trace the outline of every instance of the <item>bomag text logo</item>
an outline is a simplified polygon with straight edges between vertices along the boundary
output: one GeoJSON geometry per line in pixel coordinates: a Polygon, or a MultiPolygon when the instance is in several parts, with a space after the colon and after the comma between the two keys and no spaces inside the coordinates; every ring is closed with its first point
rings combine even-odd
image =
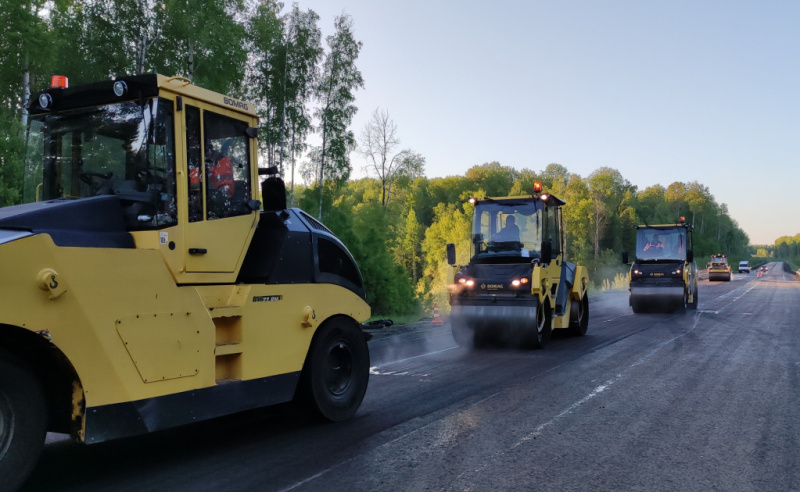
{"type": "Polygon", "coordinates": [[[487,290],[499,290],[504,288],[504,284],[499,284],[495,283],[493,284],[483,284],[482,283],[481,288],[487,290]]]}
{"type": "Polygon", "coordinates": [[[224,97],[223,100],[224,104],[230,106],[240,109],[245,110],[249,110],[248,104],[244,102],[233,99],[232,98],[224,97]]]}

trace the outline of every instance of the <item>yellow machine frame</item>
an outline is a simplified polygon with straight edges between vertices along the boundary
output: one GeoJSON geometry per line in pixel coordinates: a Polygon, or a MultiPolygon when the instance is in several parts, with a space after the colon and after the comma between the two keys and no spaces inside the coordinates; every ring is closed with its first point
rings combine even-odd
{"type": "MultiPolygon", "coordinates": [[[[186,208],[179,208],[178,225],[167,229],[132,232],[135,249],[60,247],[46,234],[30,234],[0,246],[0,300],[0,348],[19,355],[42,377],[50,400],[51,430],[70,432],[79,441],[96,442],[291,399],[317,328],[340,316],[361,323],[370,317],[370,309],[364,299],[342,286],[330,284],[296,285],[236,284],[237,277],[259,220],[259,210],[237,217],[188,223],[186,208]],[[129,420],[132,402],[140,409],[147,404],[170,406],[184,412],[179,418],[163,417],[163,423],[129,420]],[[204,264],[188,270],[188,261],[200,261],[186,252],[200,242],[209,251],[204,264]],[[218,408],[191,406],[200,389],[218,408]],[[251,399],[240,400],[241,387],[253,389],[251,399]]],[[[250,128],[259,126],[252,104],[196,87],[183,78],[158,76],[159,96],[178,106],[188,104],[246,122],[250,128]]],[[[188,201],[187,158],[183,116],[179,109],[175,114],[177,197],[182,204],[188,201]]],[[[257,146],[254,138],[250,147],[251,199],[260,200],[258,188],[257,146]]]]}

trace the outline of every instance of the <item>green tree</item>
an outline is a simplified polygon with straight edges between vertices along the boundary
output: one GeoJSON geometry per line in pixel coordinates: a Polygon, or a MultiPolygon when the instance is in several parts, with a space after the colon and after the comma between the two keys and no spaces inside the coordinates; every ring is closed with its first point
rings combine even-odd
{"type": "Polygon", "coordinates": [[[415,152],[411,149],[407,149],[398,156],[399,163],[394,172],[389,180],[389,184],[386,196],[387,205],[396,184],[409,183],[411,180],[422,176],[424,172],[425,162],[425,158],[420,154],[415,152]]]}
{"type": "MultiPolygon", "coordinates": [[[[249,71],[248,98],[255,101],[261,121],[260,143],[262,152],[266,157],[268,166],[276,165],[284,173],[284,158],[291,160],[291,175],[294,176],[296,155],[306,150],[306,137],[312,129],[311,115],[306,106],[313,96],[318,78],[318,65],[322,57],[321,32],[318,24],[319,16],[312,10],[302,11],[295,2],[287,15],[280,15],[283,4],[274,0],[263,0],[258,5],[248,28],[251,41],[250,65],[253,69],[249,71]]],[[[290,194],[290,203],[294,200],[293,190],[290,194]]]]}
{"type": "Polygon", "coordinates": [[[636,209],[636,191],[634,187],[627,187],[622,195],[618,210],[619,210],[618,221],[618,232],[615,234],[612,248],[614,252],[625,251],[632,251],[635,245],[636,239],[636,231],[635,227],[638,223],[636,209]]]}
{"type": "Polygon", "coordinates": [[[701,215],[701,232],[703,228],[702,224],[706,210],[708,209],[711,203],[711,195],[709,189],[698,182],[694,181],[689,183],[686,187],[686,194],[685,201],[691,213],[690,224],[697,224],[697,216],[701,215]]]}
{"type": "Polygon", "coordinates": [[[591,221],[594,209],[594,202],[590,194],[587,181],[576,174],[571,174],[562,193],[556,195],[566,201],[567,205],[562,209],[568,258],[572,261],[586,265],[593,256],[592,225],[591,221]]]}
{"type": "Polygon", "coordinates": [[[464,265],[468,263],[470,255],[470,242],[472,211],[472,204],[464,204],[463,208],[452,204],[440,203],[434,207],[434,220],[432,224],[425,232],[422,248],[425,267],[424,276],[419,282],[417,292],[423,301],[426,312],[432,308],[435,302],[444,313],[449,312],[447,282],[448,265],[445,256],[445,244],[452,243],[456,244],[457,264],[464,265]]]}
{"type": "Polygon", "coordinates": [[[529,195],[533,192],[533,186],[536,181],[541,181],[540,177],[535,172],[528,169],[523,169],[517,173],[517,177],[512,186],[508,194],[512,196],[529,195]]]}
{"type": "MultiPolygon", "coordinates": [[[[289,149],[288,153],[291,163],[291,173],[292,178],[290,198],[290,204],[294,203],[294,173],[297,155],[307,150],[306,139],[313,128],[310,114],[306,107],[312,97],[315,84],[319,75],[318,65],[322,56],[321,31],[318,25],[319,16],[313,10],[301,11],[295,3],[287,21],[288,25],[286,65],[284,73],[284,94],[285,122],[281,126],[281,157],[285,152],[284,133],[288,132],[289,149]]],[[[280,167],[284,169],[281,160],[280,167]]]]}
{"type": "Polygon", "coordinates": [[[589,190],[593,200],[593,209],[592,213],[593,231],[592,236],[594,248],[594,259],[599,260],[602,240],[610,223],[613,223],[619,211],[620,204],[625,191],[631,187],[630,183],[624,179],[619,171],[606,167],[601,167],[589,175],[589,190]]]}
{"type": "MultiPolygon", "coordinates": [[[[236,15],[244,12],[243,0],[162,0],[160,8],[163,12],[163,24],[160,28],[142,27],[140,37],[150,32],[156,33],[157,37],[151,40],[151,48],[139,62],[138,71],[152,70],[169,75],[184,75],[194,83],[208,89],[223,93],[239,93],[247,60],[246,44],[248,36],[245,26],[236,20],[236,15]]],[[[152,16],[155,23],[162,21],[161,16],[152,16]]]]}
{"type": "Polygon", "coordinates": [[[637,217],[639,222],[643,224],[659,224],[672,222],[665,197],[666,189],[660,185],[654,185],[637,194],[637,217]]]}
{"type": "Polygon", "coordinates": [[[464,202],[463,195],[472,189],[473,184],[464,177],[454,176],[450,176],[443,178],[418,178],[412,182],[409,194],[419,221],[425,227],[430,226],[434,220],[436,206],[441,203],[448,204],[460,204],[464,202]]]}
{"type": "Polygon", "coordinates": [[[284,23],[280,15],[282,4],[274,0],[266,0],[259,3],[248,27],[248,36],[251,43],[247,97],[255,103],[260,119],[259,143],[261,152],[266,155],[268,168],[275,165],[275,152],[279,143],[280,117],[283,106],[283,76],[285,72],[284,23]]]}
{"type": "Polygon", "coordinates": [[[25,143],[22,134],[22,126],[17,118],[17,114],[5,107],[0,107],[0,207],[22,203],[22,177],[25,143]]]}
{"type": "Polygon", "coordinates": [[[51,33],[44,17],[47,2],[40,0],[20,0],[14,1],[0,0],[0,28],[4,34],[0,38],[0,206],[19,204],[22,200],[22,178],[25,147],[24,126],[27,122],[27,113],[25,105],[30,97],[32,85],[40,85],[44,72],[53,58],[53,51],[51,47],[51,33]]]}
{"type": "Polygon", "coordinates": [[[404,224],[402,244],[400,250],[402,263],[406,270],[411,272],[412,285],[416,285],[419,277],[418,270],[421,262],[420,249],[422,234],[421,225],[417,222],[416,215],[412,207],[408,213],[404,224]]]}
{"type": "Polygon", "coordinates": [[[687,194],[686,184],[679,182],[674,182],[667,187],[667,188],[664,196],[670,207],[671,216],[669,222],[674,223],[681,214],[681,212],[685,207],[685,202],[687,194]]]}
{"type": "Polygon", "coordinates": [[[386,244],[392,239],[388,236],[389,224],[386,211],[377,201],[355,204],[350,200],[342,199],[328,211],[326,224],[347,246],[357,263],[362,274],[368,302],[372,310],[373,316],[404,315],[413,314],[418,308],[412,285],[403,267],[394,261],[386,244]]]}
{"type": "Polygon", "coordinates": [[[55,3],[53,13],[53,24],[58,43],[58,71],[69,75],[74,82],[81,83],[91,82],[112,76],[153,72],[183,76],[208,89],[226,93],[236,92],[240,86],[246,59],[244,27],[234,19],[243,13],[244,6],[241,0],[133,0],[126,2],[107,0],[62,0],[55,3]]]}
{"type": "Polygon", "coordinates": [[[503,166],[497,162],[492,162],[474,166],[468,169],[465,176],[472,184],[472,190],[476,191],[481,188],[484,191],[486,196],[507,196],[518,176],[518,172],[513,167],[503,166]]]}
{"type": "MultiPolygon", "coordinates": [[[[58,40],[54,47],[56,54],[54,72],[68,76],[72,86],[104,79],[116,74],[134,73],[135,57],[129,53],[136,53],[136,40],[129,46],[125,37],[127,31],[117,29],[117,12],[112,1],[106,0],[65,0],[56,2],[51,14],[54,38],[58,40]]],[[[124,12],[128,13],[136,5],[132,2],[124,4],[124,12]]]]}
{"type": "Polygon", "coordinates": [[[541,174],[540,178],[543,185],[546,190],[552,190],[556,182],[565,183],[571,175],[565,166],[556,163],[552,163],[547,165],[545,169],[541,174]]]}
{"type": "MultiPolygon", "coordinates": [[[[32,91],[32,85],[38,83],[37,78],[44,79],[43,73],[49,66],[53,58],[53,51],[51,47],[51,32],[43,16],[47,2],[43,0],[0,0],[0,28],[4,34],[0,38],[0,105],[11,114],[21,116],[23,126],[26,124],[26,113],[24,107],[32,91]]],[[[0,138],[9,138],[9,129],[4,125],[0,138]]],[[[19,128],[15,126],[15,132],[19,128]]]]}
{"type": "Polygon", "coordinates": [[[353,93],[356,89],[363,87],[363,78],[355,63],[363,43],[355,40],[352,28],[352,19],[345,14],[335,18],[335,33],[326,38],[330,51],[326,54],[322,69],[322,73],[316,88],[317,97],[321,104],[315,113],[320,122],[320,129],[322,140],[319,164],[319,201],[318,218],[322,216],[323,185],[326,177],[334,181],[346,181],[352,171],[348,153],[355,148],[355,137],[348,128],[358,108],[354,105],[355,97],[353,93]]]}

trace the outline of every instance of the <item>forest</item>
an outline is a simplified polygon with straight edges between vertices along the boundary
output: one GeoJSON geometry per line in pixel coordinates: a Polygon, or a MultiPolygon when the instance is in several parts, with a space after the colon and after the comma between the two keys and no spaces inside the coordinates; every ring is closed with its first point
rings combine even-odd
{"type": "Polygon", "coordinates": [[[203,87],[250,101],[257,107],[260,117],[259,140],[260,167],[278,166],[284,176],[303,175],[303,183],[288,182],[288,201],[318,217],[346,243],[361,269],[373,315],[411,320],[431,313],[434,304],[447,312],[445,244],[456,243],[459,264],[468,262],[471,208],[467,198],[531,194],[534,181],[542,181],[545,190],[565,200],[564,215],[568,260],[588,266],[595,288],[625,288],[621,251],[633,250],[636,224],[674,223],[682,216],[694,226],[694,253],[700,269],[714,253],[727,253],[731,263],[754,257],[800,260],[800,235],[781,238],[774,245],[752,246],[724,204],[717,203],[709,187],[697,182],[674,182],[640,190],[612,167],[601,167],[584,177],[557,163],[540,163],[541,170],[519,169],[499,163],[463,163],[466,173],[443,177],[425,177],[425,156],[399,147],[396,127],[388,113],[377,110],[363,130],[350,127],[358,109],[355,96],[365,83],[357,65],[362,42],[356,39],[355,20],[344,14],[323,21],[313,10],[266,0],[0,0],[0,197],[0,206],[21,203],[26,119],[25,104],[31,94],[48,86],[52,74],[68,75],[71,85],[112,78],[116,75],[154,72],[185,77],[203,87]],[[351,153],[361,154],[368,164],[368,178],[352,179],[351,153]],[[331,22],[332,34],[322,37],[322,23],[331,22]]]}

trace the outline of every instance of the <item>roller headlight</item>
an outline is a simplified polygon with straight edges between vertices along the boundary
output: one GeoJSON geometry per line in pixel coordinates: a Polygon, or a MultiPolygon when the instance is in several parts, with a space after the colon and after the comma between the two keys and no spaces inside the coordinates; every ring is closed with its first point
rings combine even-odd
{"type": "Polygon", "coordinates": [[[475,282],[473,278],[467,277],[458,277],[456,281],[461,285],[468,287],[470,287],[474,286],[475,282]]]}

